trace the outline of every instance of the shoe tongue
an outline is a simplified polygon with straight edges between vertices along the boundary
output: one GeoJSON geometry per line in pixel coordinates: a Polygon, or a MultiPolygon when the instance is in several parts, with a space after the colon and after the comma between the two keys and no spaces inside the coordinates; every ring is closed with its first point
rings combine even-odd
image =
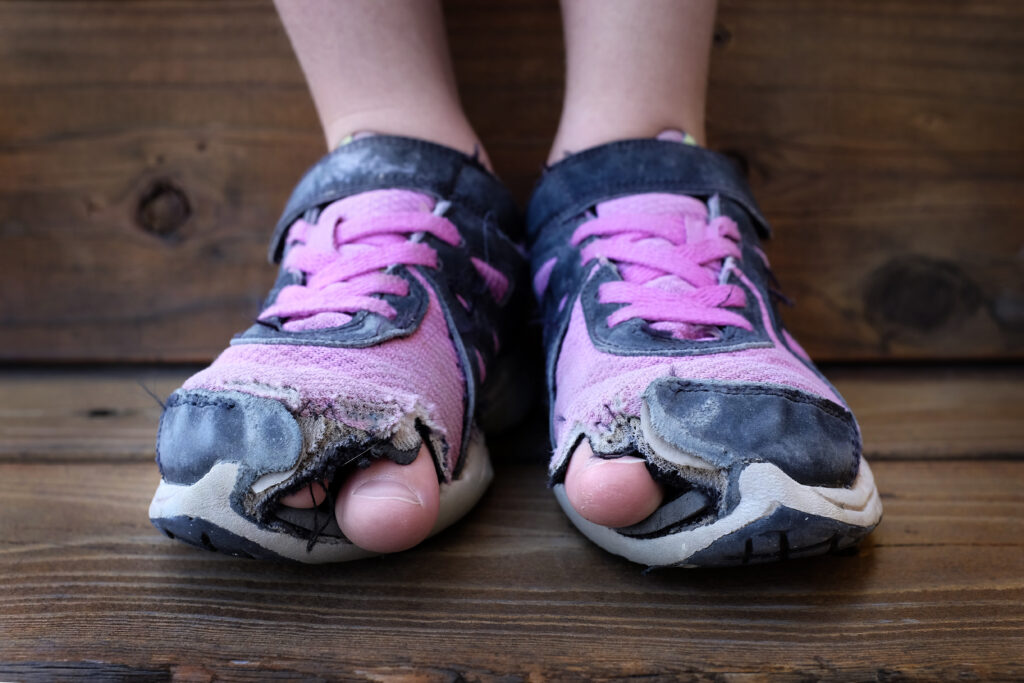
{"type": "MultiPolygon", "coordinates": [[[[594,207],[598,217],[675,215],[687,217],[679,225],[679,234],[672,239],[678,245],[695,243],[710,236],[707,205],[690,196],[662,193],[645,193],[605,201],[594,207]]],[[[667,274],[652,276],[652,272],[644,266],[623,263],[620,267],[620,273],[625,280],[643,282],[645,286],[672,292],[682,293],[693,289],[692,285],[673,275],[667,274]]],[[[696,340],[710,338],[713,332],[704,326],[672,322],[654,322],[650,327],[679,339],[696,340]]],[[[675,246],[664,238],[651,236],[640,240],[638,244],[648,243],[652,246],[671,248],[675,246]]],[[[719,261],[705,266],[710,274],[715,275],[721,266],[719,261]]]]}
{"type": "MultiPolygon", "coordinates": [[[[688,196],[664,193],[643,193],[624,197],[603,202],[597,205],[596,212],[598,216],[610,216],[628,214],[649,214],[653,215],[676,214],[688,214],[698,216],[706,220],[707,216],[707,209],[703,202],[688,196]]],[[[667,129],[660,132],[655,139],[662,141],[694,146],[698,146],[693,137],[679,129],[667,129]]]]}
{"type": "Polygon", "coordinates": [[[332,203],[324,208],[320,217],[307,233],[307,244],[318,251],[334,251],[336,247],[335,238],[344,235],[344,221],[359,217],[366,217],[407,212],[431,212],[434,207],[434,201],[427,195],[407,190],[389,190],[370,191],[350,196],[332,203]],[[340,220],[342,224],[337,235],[334,229],[340,220]]]}
{"type": "Polygon", "coordinates": [[[409,190],[389,189],[364,192],[344,198],[331,205],[342,220],[358,216],[376,215],[401,212],[432,211],[434,206],[433,200],[425,194],[409,190]]]}
{"type": "MultiPolygon", "coordinates": [[[[345,220],[408,212],[432,212],[436,202],[427,195],[413,191],[387,189],[370,191],[350,196],[330,204],[324,208],[319,219],[309,227],[306,237],[306,244],[317,251],[330,252],[339,251],[335,238],[344,238],[345,220]]],[[[340,326],[351,320],[351,315],[339,312],[320,312],[307,317],[289,320],[282,326],[289,331],[299,331],[340,326]]],[[[362,251],[372,251],[376,246],[406,239],[398,235],[378,235],[367,237],[359,243],[346,244],[342,252],[342,257],[353,257],[362,251]]]]}
{"type": "MultiPolygon", "coordinates": [[[[597,217],[659,215],[674,215],[687,217],[680,226],[680,233],[676,239],[677,244],[693,243],[709,237],[713,232],[708,225],[708,208],[702,201],[689,196],[665,193],[643,193],[614,199],[599,203],[595,208],[597,217]]],[[[623,265],[619,270],[627,281],[636,278],[647,286],[672,292],[686,292],[693,287],[679,278],[668,274],[652,277],[649,270],[641,266],[623,265]]],[[[707,339],[714,333],[706,326],[669,322],[655,322],[650,327],[682,339],[707,339]]],[[[664,130],[657,136],[658,140],[696,146],[696,140],[679,130],[664,130]]],[[[709,273],[716,274],[721,265],[720,261],[706,265],[709,273]]],[[[670,247],[666,240],[656,237],[647,238],[653,243],[670,247]]]]}
{"type": "Polygon", "coordinates": [[[645,214],[652,215],[678,215],[683,214],[706,219],[707,215],[707,209],[703,202],[692,197],[683,195],[664,193],[644,193],[609,200],[599,203],[595,208],[598,217],[645,214]]]}

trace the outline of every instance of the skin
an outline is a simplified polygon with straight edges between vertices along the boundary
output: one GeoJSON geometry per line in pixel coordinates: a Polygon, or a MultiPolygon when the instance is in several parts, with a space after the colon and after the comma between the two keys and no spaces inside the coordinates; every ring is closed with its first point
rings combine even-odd
{"type": "MultiPolygon", "coordinates": [[[[276,0],[277,8],[305,74],[330,150],[351,134],[365,131],[427,139],[480,157],[487,164],[486,153],[461,108],[447,46],[440,3],[435,0],[276,0]]],[[[620,139],[654,136],[666,129],[683,129],[703,144],[705,92],[715,9],[715,0],[562,0],[567,62],[566,94],[560,124],[547,161],[553,164],[568,153],[620,139]]],[[[343,485],[334,509],[341,530],[357,545],[376,552],[394,552],[412,547],[427,537],[438,516],[439,485],[429,455],[423,447],[415,461],[406,467],[384,460],[352,475],[343,485]]],[[[586,519],[605,526],[625,526],[641,521],[660,505],[664,494],[638,458],[606,460],[594,457],[590,444],[584,440],[572,455],[565,482],[569,501],[586,519]]],[[[325,491],[315,487],[282,498],[282,504],[307,508],[323,500],[325,491]]]]}
{"type": "MultiPolygon", "coordinates": [[[[335,515],[342,532],[355,544],[368,550],[383,553],[395,552],[411,548],[426,538],[437,519],[439,507],[439,487],[436,472],[429,453],[423,445],[413,463],[402,466],[387,460],[378,461],[350,476],[343,485],[335,502],[335,515]]],[[[281,498],[281,503],[295,508],[309,508],[319,504],[327,497],[324,487],[318,484],[281,498]]]]}
{"type": "Polygon", "coordinates": [[[715,0],[644,0],[635,3],[618,0],[561,0],[567,65],[565,97],[559,127],[549,157],[549,164],[562,159],[566,154],[621,139],[652,137],[669,128],[687,131],[701,145],[705,140],[705,101],[709,59],[716,5],[715,0]]]}
{"type": "MultiPolygon", "coordinates": [[[[566,95],[558,130],[548,161],[553,164],[569,153],[621,139],[652,137],[667,129],[684,130],[702,145],[705,140],[705,101],[709,59],[716,5],[715,0],[644,0],[640,3],[617,0],[561,0],[567,59],[566,95]]],[[[626,526],[643,520],[662,503],[663,492],[636,458],[609,460],[595,458],[589,442],[583,441],[573,453],[566,476],[566,494],[571,504],[585,519],[608,527],[626,526]]]]}
{"type": "Polygon", "coordinates": [[[333,149],[348,136],[363,131],[425,139],[471,154],[479,150],[486,165],[486,155],[461,106],[451,63],[440,3],[433,0],[274,0],[309,86],[329,149],[333,149]]]}

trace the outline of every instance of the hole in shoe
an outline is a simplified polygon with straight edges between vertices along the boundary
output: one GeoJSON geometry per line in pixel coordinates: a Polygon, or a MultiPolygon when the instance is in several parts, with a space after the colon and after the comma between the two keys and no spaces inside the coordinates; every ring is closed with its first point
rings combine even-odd
{"type": "Polygon", "coordinates": [[[713,497],[698,488],[686,490],[662,505],[644,520],[632,526],[617,528],[618,533],[635,538],[650,538],[665,535],[683,527],[691,525],[705,517],[705,512],[714,507],[713,497]]]}

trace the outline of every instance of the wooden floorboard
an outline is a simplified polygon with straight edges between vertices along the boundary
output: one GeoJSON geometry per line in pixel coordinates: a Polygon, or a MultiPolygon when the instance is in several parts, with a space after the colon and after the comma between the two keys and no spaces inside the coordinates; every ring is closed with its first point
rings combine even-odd
{"type": "MultiPolygon", "coordinates": [[[[220,351],[229,335],[248,326],[274,277],[264,260],[267,240],[293,184],[324,150],[309,94],[270,0],[76,0],[0,0],[0,351],[0,360],[204,361],[220,351]]],[[[786,291],[799,305],[785,314],[797,337],[817,359],[1023,357],[1024,283],[1019,259],[1024,173],[1024,4],[1013,0],[958,2],[830,0],[721,0],[707,103],[709,144],[740,161],[777,236],[766,249],[786,291]]],[[[526,199],[544,160],[558,120],[563,86],[563,54],[558,4],[549,0],[446,1],[451,48],[465,106],[500,173],[520,201],[526,199]]]]}
{"type": "MultiPolygon", "coordinates": [[[[827,374],[849,402],[861,425],[866,453],[872,458],[972,458],[1013,457],[1024,452],[1024,368],[1018,366],[961,368],[924,367],[902,368],[827,367],[827,374]]],[[[0,369],[0,461],[151,460],[161,401],[196,368],[127,367],[106,369],[0,369]]],[[[528,421],[493,442],[492,451],[539,460],[547,456],[545,419],[541,403],[528,421]]]]}
{"type": "Polygon", "coordinates": [[[189,369],[115,368],[83,370],[8,370],[0,376],[0,679],[221,680],[286,677],[386,681],[699,680],[1007,680],[1024,678],[1024,449],[1020,368],[902,369],[833,368],[830,374],[861,415],[885,509],[882,524],[854,554],[732,570],[640,572],[640,568],[595,548],[572,528],[544,484],[543,423],[499,439],[496,482],[470,517],[409,553],[342,565],[311,567],[238,560],[173,543],[150,526],[145,511],[159,476],[151,460],[157,404],[137,382],[164,396],[189,369]]]}
{"type": "Polygon", "coordinates": [[[144,510],[159,476],[149,464],[1,464],[0,474],[0,679],[50,676],[55,665],[69,671],[233,678],[255,674],[343,675],[368,680],[527,680],[777,673],[794,679],[1003,678],[1023,676],[1024,578],[1024,462],[881,462],[875,467],[886,508],[884,523],[856,555],[726,571],[664,571],[643,575],[636,566],[604,554],[573,530],[544,486],[542,464],[501,462],[495,485],[471,518],[408,554],[339,566],[303,567],[238,560],[187,547],[167,539],[150,527],[144,510]]]}

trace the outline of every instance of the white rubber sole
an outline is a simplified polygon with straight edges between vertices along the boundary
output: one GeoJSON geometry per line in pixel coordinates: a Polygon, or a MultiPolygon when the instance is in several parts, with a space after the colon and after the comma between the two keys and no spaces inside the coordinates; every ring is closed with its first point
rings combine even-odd
{"type": "MultiPolygon", "coordinates": [[[[307,541],[290,535],[266,529],[239,515],[228,504],[237,479],[239,467],[237,463],[218,463],[202,479],[191,485],[177,485],[161,481],[149,508],[149,517],[160,527],[160,520],[184,518],[211,525],[281,557],[305,563],[326,563],[350,561],[378,555],[348,542],[322,536],[313,547],[307,550],[307,541]]],[[[493,470],[483,436],[476,431],[469,441],[464,466],[458,479],[441,485],[439,515],[430,535],[438,533],[462,517],[478,502],[493,478],[493,470]]],[[[203,543],[212,548],[207,536],[204,532],[203,543]]]]}
{"type": "Polygon", "coordinates": [[[556,485],[553,490],[562,508],[578,529],[593,542],[612,553],[649,566],[698,566],[687,561],[719,540],[772,515],[777,510],[783,507],[867,531],[874,527],[881,518],[882,507],[870,467],[861,459],[857,477],[850,488],[835,488],[806,486],[798,483],[772,463],[752,463],[744,469],[739,478],[740,501],[729,514],[709,524],[653,538],[632,538],[584,519],[570,504],[562,484],[556,485]]]}

